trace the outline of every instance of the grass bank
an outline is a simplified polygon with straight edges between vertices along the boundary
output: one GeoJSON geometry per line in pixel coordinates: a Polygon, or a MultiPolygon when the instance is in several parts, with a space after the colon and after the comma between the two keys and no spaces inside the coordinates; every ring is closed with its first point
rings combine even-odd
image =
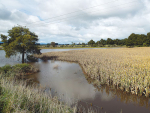
{"type": "Polygon", "coordinates": [[[76,112],[76,108],[71,108],[66,105],[62,104],[60,101],[59,102],[57,97],[52,98],[51,96],[43,92],[42,89],[39,88],[32,84],[28,85],[28,82],[22,79],[23,78],[29,74],[35,72],[39,71],[30,65],[26,64],[18,64],[14,66],[12,66],[8,65],[0,68],[0,112],[7,113],[11,112],[20,113],[26,113],[30,112],[39,113],[69,113],[76,112]]]}
{"type": "Polygon", "coordinates": [[[79,50],[74,51],[56,52],[43,53],[42,55],[37,55],[36,57],[44,59],[44,60],[49,59],[59,60],[66,61],[78,62],[84,70],[85,72],[90,78],[95,79],[97,84],[101,84],[114,85],[118,88],[124,91],[129,92],[136,95],[144,95],[149,98],[150,93],[150,89],[149,91],[150,85],[150,48],[148,47],[142,47],[140,48],[129,48],[111,49],[107,49],[79,50]]]}

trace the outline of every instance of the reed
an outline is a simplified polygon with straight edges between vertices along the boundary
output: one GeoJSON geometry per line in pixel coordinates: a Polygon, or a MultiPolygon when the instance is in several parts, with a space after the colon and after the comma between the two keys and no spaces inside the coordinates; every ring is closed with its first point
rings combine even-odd
{"type": "Polygon", "coordinates": [[[11,80],[9,80],[5,78],[2,78],[0,82],[1,82],[0,87],[0,105],[1,107],[0,112],[27,112],[42,113],[49,112],[58,113],[62,113],[67,112],[65,113],[75,112],[76,110],[76,108],[71,108],[66,105],[65,105],[58,101],[57,97],[52,98],[50,97],[45,93],[41,90],[37,88],[37,89],[34,87],[26,87],[25,83],[22,80],[21,82],[19,81],[15,82],[11,80]]]}
{"type": "Polygon", "coordinates": [[[58,52],[54,52],[44,53],[41,55],[34,55],[38,58],[45,58],[49,59],[65,61],[78,62],[81,66],[85,72],[90,78],[98,80],[97,84],[101,84],[114,85],[118,88],[136,95],[144,95],[148,97],[149,97],[150,93],[150,89],[149,91],[150,85],[150,48],[148,47],[143,47],[139,48],[130,48],[110,49],[98,49],[80,50],[70,51],[58,52]]]}

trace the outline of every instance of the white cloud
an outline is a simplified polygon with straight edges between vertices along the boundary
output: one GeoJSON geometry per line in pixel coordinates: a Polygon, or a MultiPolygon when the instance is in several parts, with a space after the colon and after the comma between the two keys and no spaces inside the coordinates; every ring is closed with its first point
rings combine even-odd
{"type": "Polygon", "coordinates": [[[92,39],[96,41],[102,39],[111,38],[115,39],[116,38],[126,38],[132,33],[141,33],[145,34],[149,32],[150,26],[150,6],[150,0],[125,0],[127,1],[121,0],[91,0],[52,0],[46,1],[48,0],[32,0],[34,1],[29,0],[23,1],[24,0],[17,1],[19,0],[2,0],[0,6],[0,33],[7,34],[7,31],[17,24],[29,27],[31,31],[36,33],[39,37],[39,42],[49,42],[54,41],[60,43],[82,42],[86,42],[92,39]]]}

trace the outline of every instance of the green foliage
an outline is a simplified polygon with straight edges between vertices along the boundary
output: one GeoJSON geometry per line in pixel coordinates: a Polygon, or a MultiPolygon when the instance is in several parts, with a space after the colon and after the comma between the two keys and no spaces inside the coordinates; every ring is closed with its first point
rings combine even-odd
{"type": "Polygon", "coordinates": [[[94,47],[95,45],[94,46],[95,43],[96,42],[91,39],[88,43],[88,45],[91,45],[89,46],[94,47]]]}
{"type": "Polygon", "coordinates": [[[110,47],[115,47],[119,45],[121,46],[126,45],[128,47],[132,47],[136,46],[139,47],[146,46],[150,46],[150,32],[148,32],[147,35],[141,34],[136,34],[132,33],[128,38],[120,39],[114,39],[114,40],[110,38],[107,38],[107,40],[101,39],[101,40],[96,42],[96,44],[92,39],[88,42],[88,46],[89,45],[92,47],[101,47],[105,46],[110,47]]]}
{"type": "Polygon", "coordinates": [[[85,43],[82,43],[82,47],[85,47],[85,43]]]}
{"type": "Polygon", "coordinates": [[[13,71],[21,72],[25,73],[30,72],[30,69],[31,65],[25,63],[23,64],[17,64],[14,66],[12,66],[13,71]]]}
{"type": "Polygon", "coordinates": [[[51,46],[54,47],[55,47],[55,42],[51,42],[51,46]]]}
{"type": "Polygon", "coordinates": [[[64,45],[60,45],[60,47],[66,47],[64,45]]]}
{"type": "Polygon", "coordinates": [[[76,44],[72,42],[71,46],[74,47],[75,45],[76,44]]]}
{"type": "Polygon", "coordinates": [[[106,45],[106,40],[102,39],[101,38],[100,43],[102,46],[106,45]]]}
{"type": "Polygon", "coordinates": [[[51,44],[49,43],[47,43],[47,47],[50,47],[51,44]]]}
{"type": "Polygon", "coordinates": [[[7,65],[6,65],[2,67],[0,67],[0,74],[3,76],[7,77],[14,76],[19,76],[17,77],[26,75],[26,73],[33,73],[38,71],[39,70],[35,68],[29,64],[24,63],[22,64],[17,64],[13,66],[7,65]]]}
{"type": "Polygon", "coordinates": [[[135,46],[134,45],[134,44],[132,40],[128,40],[127,39],[126,46],[131,47],[135,46]]]}
{"type": "Polygon", "coordinates": [[[1,35],[2,42],[5,42],[2,45],[5,51],[6,55],[7,59],[8,58],[13,55],[16,55],[18,52],[22,54],[22,63],[24,63],[24,53],[39,54],[40,52],[40,50],[36,44],[38,40],[38,36],[34,33],[29,31],[29,29],[25,27],[17,26],[15,27],[14,27],[10,30],[8,32],[8,36],[6,36],[2,34],[1,35]]]}
{"type": "Polygon", "coordinates": [[[0,73],[6,73],[12,69],[11,65],[6,65],[2,67],[0,67],[0,73]]]}
{"type": "Polygon", "coordinates": [[[150,33],[147,33],[147,35],[141,34],[136,34],[132,33],[128,38],[126,41],[126,46],[130,47],[137,46],[139,47],[144,46],[149,46],[150,44],[150,33]]]}
{"type": "Polygon", "coordinates": [[[146,47],[147,45],[147,43],[143,43],[143,46],[146,47]]]}
{"type": "Polygon", "coordinates": [[[111,38],[107,38],[106,43],[109,45],[113,45],[114,43],[114,42],[111,38]]]}

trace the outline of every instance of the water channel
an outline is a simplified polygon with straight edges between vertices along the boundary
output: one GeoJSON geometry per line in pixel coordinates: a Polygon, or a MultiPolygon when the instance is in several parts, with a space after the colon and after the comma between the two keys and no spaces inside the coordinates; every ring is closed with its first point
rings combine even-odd
{"type": "MultiPolygon", "coordinates": [[[[144,97],[140,97],[126,93],[111,87],[105,86],[97,86],[93,85],[94,81],[94,80],[87,78],[86,75],[82,69],[79,65],[80,64],[70,62],[56,61],[51,60],[45,61],[40,60],[37,62],[33,63],[29,63],[40,69],[40,72],[29,76],[30,78],[34,78],[34,81],[38,83],[43,87],[45,87],[46,92],[50,92],[52,96],[57,96],[61,99],[60,100],[72,106],[75,102],[76,103],[81,107],[82,105],[85,109],[90,108],[91,108],[100,113],[150,113],[150,102],[149,98],[144,97]]],[[[11,57],[13,58],[7,59],[4,57],[5,53],[2,49],[0,52],[0,66],[2,66],[9,63],[9,64],[13,65],[17,63],[20,63],[16,57],[11,57]]],[[[40,52],[61,51],[68,51],[68,49],[58,49],[60,50],[54,49],[45,49],[40,52]]]]}

